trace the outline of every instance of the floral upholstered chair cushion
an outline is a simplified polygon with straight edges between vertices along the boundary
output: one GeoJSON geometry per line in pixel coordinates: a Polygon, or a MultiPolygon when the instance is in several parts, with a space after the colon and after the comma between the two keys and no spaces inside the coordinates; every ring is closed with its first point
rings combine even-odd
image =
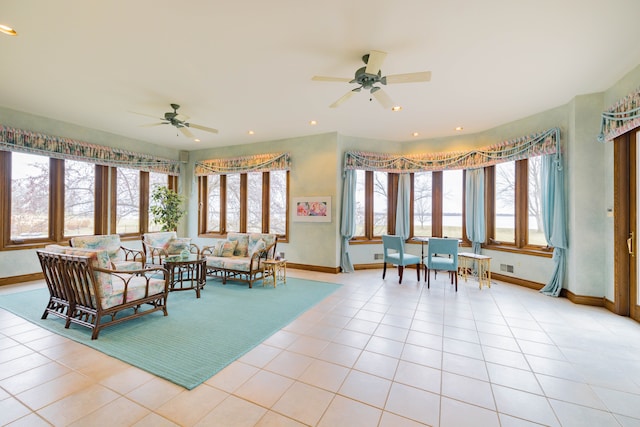
{"type": "Polygon", "coordinates": [[[247,257],[249,252],[249,236],[245,233],[227,233],[227,241],[236,241],[237,243],[236,247],[234,251],[234,256],[247,257]]]}
{"type": "Polygon", "coordinates": [[[110,235],[97,235],[73,237],[70,241],[72,247],[99,250],[106,250],[113,268],[117,270],[137,270],[143,268],[142,252],[139,252],[140,256],[139,260],[127,260],[118,234],[112,234],[110,235]]]}

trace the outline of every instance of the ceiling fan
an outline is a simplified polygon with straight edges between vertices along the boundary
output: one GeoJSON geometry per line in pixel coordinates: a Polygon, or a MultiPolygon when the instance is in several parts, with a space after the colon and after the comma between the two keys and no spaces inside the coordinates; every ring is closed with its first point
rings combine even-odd
{"type": "Polygon", "coordinates": [[[330,108],[336,108],[362,89],[369,90],[383,108],[393,108],[394,104],[390,97],[386,94],[378,84],[385,85],[390,84],[420,82],[426,82],[431,80],[431,71],[383,76],[380,69],[383,62],[386,57],[387,53],[379,51],[373,50],[368,54],[366,54],[361,58],[366,65],[358,69],[355,73],[355,78],[349,78],[317,76],[312,77],[312,81],[346,82],[359,85],[357,87],[348,92],[332,104],[331,103],[330,108]]]}
{"type": "MultiPolygon", "coordinates": [[[[208,132],[217,134],[218,130],[216,129],[188,122],[189,117],[176,111],[181,107],[177,104],[169,104],[174,111],[164,113],[164,117],[159,118],[162,122],[148,124],[142,126],[148,127],[169,124],[175,127],[184,135],[189,138],[193,138],[195,137],[188,128],[193,128],[208,132]]],[[[156,118],[158,117],[146,114],[133,112],[142,115],[149,117],[156,118]]]]}

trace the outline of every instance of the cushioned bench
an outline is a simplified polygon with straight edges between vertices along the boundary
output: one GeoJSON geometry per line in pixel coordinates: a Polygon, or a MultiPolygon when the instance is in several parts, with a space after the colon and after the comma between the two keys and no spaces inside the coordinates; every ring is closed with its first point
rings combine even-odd
{"type": "Polygon", "coordinates": [[[44,320],[49,313],[66,319],[66,329],[73,323],[92,329],[91,339],[97,339],[101,328],[161,310],[167,316],[167,299],[168,291],[167,272],[162,268],[149,268],[138,270],[119,271],[111,269],[111,262],[107,251],[68,247],[56,245],[51,245],[37,252],[50,293],[50,299],[42,316],[44,320]]]}
{"type": "Polygon", "coordinates": [[[80,236],[71,238],[69,242],[71,247],[98,250],[102,249],[107,251],[113,269],[118,270],[138,270],[144,268],[145,262],[145,256],[144,251],[127,248],[122,246],[119,234],[112,234],[110,235],[96,235],[80,236]]]}
{"type": "Polygon", "coordinates": [[[220,240],[214,245],[204,247],[200,253],[207,258],[207,274],[214,277],[220,277],[223,283],[230,279],[248,282],[250,289],[254,281],[262,278],[261,260],[274,258],[277,240],[276,234],[256,233],[227,233],[227,240],[220,240]]]}

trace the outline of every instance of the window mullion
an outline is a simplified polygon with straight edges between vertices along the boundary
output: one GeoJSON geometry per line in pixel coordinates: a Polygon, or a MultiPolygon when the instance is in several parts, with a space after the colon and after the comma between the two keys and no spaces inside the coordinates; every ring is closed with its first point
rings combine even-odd
{"type": "Polygon", "coordinates": [[[515,193],[516,213],[515,211],[516,223],[515,231],[516,237],[516,247],[521,248],[525,247],[527,243],[528,227],[528,204],[527,200],[528,186],[527,187],[528,179],[527,159],[516,161],[515,193]]]}
{"type": "Polygon", "coordinates": [[[443,183],[443,171],[434,171],[432,174],[432,236],[437,237],[442,237],[442,229],[443,221],[442,217],[443,213],[443,191],[442,187],[443,183]]]}

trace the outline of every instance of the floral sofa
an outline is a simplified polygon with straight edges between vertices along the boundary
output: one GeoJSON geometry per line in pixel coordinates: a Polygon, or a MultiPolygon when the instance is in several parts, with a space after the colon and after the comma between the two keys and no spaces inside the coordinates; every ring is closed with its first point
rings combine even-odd
{"type": "Polygon", "coordinates": [[[159,266],[163,266],[163,261],[167,256],[180,255],[185,249],[191,253],[199,253],[199,249],[196,245],[191,243],[191,238],[185,238],[177,237],[176,231],[170,231],[166,232],[157,232],[147,233],[143,235],[142,243],[146,261],[146,265],[159,266]]]}
{"type": "Polygon", "coordinates": [[[65,319],[65,328],[69,327],[71,323],[90,328],[92,332],[91,339],[97,339],[101,328],[161,310],[167,316],[167,298],[168,292],[167,271],[161,268],[147,268],[142,270],[117,271],[112,269],[112,263],[107,250],[79,248],[56,245],[47,245],[44,250],[36,250],[50,294],[50,299],[42,316],[44,320],[49,313],[65,319]]]}
{"type": "Polygon", "coordinates": [[[228,279],[238,280],[248,282],[250,289],[255,281],[262,278],[262,271],[261,260],[273,258],[275,254],[277,239],[276,234],[256,233],[227,233],[227,240],[221,240],[211,246],[205,246],[200,253],[207,258],[207,274],[214,277],[221,277],[223,284],[228,279]]]}
{"type": "Polygon", "coordinates": [[[74,237],[70,239],[70,245],[75,248],[82,248],[96,250],[106,250],[111,264],[111,268],[117,270],[138,270],[143,268],[145,264],[145,255],[143,251],[127,248],[121,245],[120,236],[117,234],[109,235],[94,235],[74,237]]]}

